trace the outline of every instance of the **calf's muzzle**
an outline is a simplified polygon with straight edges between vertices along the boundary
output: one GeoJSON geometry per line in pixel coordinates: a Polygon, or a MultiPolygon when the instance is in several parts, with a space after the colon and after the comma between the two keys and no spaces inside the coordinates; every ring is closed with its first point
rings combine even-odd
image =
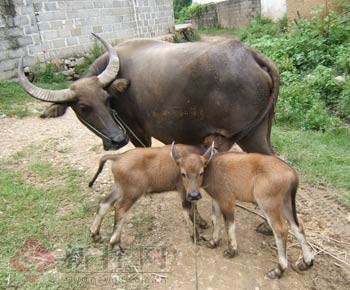
{"type": "Polygon", "coordinates": [[[198,191],[195,191],[188,193],[187,198],[188,201],[193,202],[191,201],[196,201],[202,198],[201,193],[198,191]]]}

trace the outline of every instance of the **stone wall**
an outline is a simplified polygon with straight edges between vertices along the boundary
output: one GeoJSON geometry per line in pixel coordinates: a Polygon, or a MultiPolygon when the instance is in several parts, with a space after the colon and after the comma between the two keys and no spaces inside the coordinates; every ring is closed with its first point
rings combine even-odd
{"type": "Polygon", "coordinates": [[[200,28],[217,27],[230,28],[234,28],[243,26],[249,23],[252,18],[260,14],[261,10],[260,0],[229,0],[213,4],[209,4],[206,8],[201,10],[201,11],[197,16],[192,19],[194,26],[200,28]]]}
{"type": "Polygon", "coordinates": [[[89,50],[94,40],[91,36],[91,32],[97,33],[114,44],[122,40],[135,37],[149,37],[162,35],[174,30],[174,21],[172,0],[47,0],[1,0],[0,5],[0,79],[6,79],[16,76],[16,69],[19,57],[26,55],[25,64],[28,65],[38,61],[42,62],[56,58],[60,58],[75,55],[80,55],[89,50]]]}
{"type": "Polygon", "coordinates": [[[333,4],[333,2],[337,4],[337,0],[286,0],[287,6],[287,16],[289,20],[299,19],[299,15],[303,18],[311,19],[312,17],[310,11],[314,8],[322,6],[324,8],[329,7],[327,8],[332,8],[333,4]]]}

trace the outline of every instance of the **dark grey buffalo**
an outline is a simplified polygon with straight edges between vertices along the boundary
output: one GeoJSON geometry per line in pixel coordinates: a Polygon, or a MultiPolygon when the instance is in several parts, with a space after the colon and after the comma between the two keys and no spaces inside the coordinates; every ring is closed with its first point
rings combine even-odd
{"type": "Polygon", "coordinates": [[[272,121],[279,90],[279,73],[273,62],[259,52],[237,41],[229,41],[208,43],[202,42],[176,44],[148,39],[137,39],[126,41],[114,48],[98,36],[109,52],[99,58],[92,64],[84,78],[73,83],[69,89],[58,91],[43,90],[34,86],[25,78],[21,63],[19,67],[19,78],[22,85],[29,94],[38,99],[54,103],[43,115],[51,117],[62,115],[68,106],[72,107],[79,119],[90,129],[103,139],[105,149],[117,149],[128,143],[129,139],[136,146],[151,146],[151,136],[167,144],[173,141],[186,144],[200,144],[209,134],[223,137],[231,145],[236,141],[245,151],[272,154],[270,139],[272,121]],[[130,129],[124,134],[112,115],[111,108],[116,112],[120,118],[130,129]]]}

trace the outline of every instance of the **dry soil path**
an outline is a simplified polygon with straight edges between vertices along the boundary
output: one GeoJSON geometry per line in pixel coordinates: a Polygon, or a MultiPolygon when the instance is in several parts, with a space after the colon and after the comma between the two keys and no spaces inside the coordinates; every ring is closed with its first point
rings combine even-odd
{"type": "MultiPolygon", "coordinates": [[[[289,268],[282,280],[272,281],[264,277],[265,273],[275,265],[276,257],[273,238],[256,233],[253,229],[262,221],[259,217],[241,209],[237,209],[237,220],[239,255],[230,261],[222,256],[227,240],[225,235],[218,249],[211,250],[203,246],[199,247],[198,260],[199,289],[207,290],[246,289],[252,290],[265,289],[326,289],[349,289],[350,268],[323,253],[317,255],[314,267],[304,274],[299,274],[289,268]]],[[[51,154],[51,159],[64,158],[74,167],[85,172],[89,177],[94,174],[99,157],[104,153],[99,139],[79,123],[72,111],[68,110],[67,114],[61,118],[44,120],[37,117],[17,118],[0,118],[0,156],[9,156],[32,145],[44,146],[49,139],[51,144],[57,144],[51,154]]],[[[194,247],[185,228],[185,224],[178,196],[175,191],[142,198],[132,210],[129,219],[141,213],[146,217],[154,217],[154,228],[151,236],[145,236],[144,245],[166,246],[166,267],[155,276],[159,281],[166,279],[166,283],[150,283],[150,289],[195,289],[194,247]]],[[[332,251],[349,263],[349,245],[343,244],[350,241],[349,211],[339,203],[330,189],[325,187],[316,188],[302,183],[297,200],[298,212],[303,220],[307,236],[312,240],[332,251]]],[[[87,189],[87,195],[97,203],[101,191],[106,191],[111,183],[111,176],[106,168],[93,191],[87,189]]],[[[295,263],[299,256],[300,250],[294,239],[290,238],[288,253],[290,263],[295,263]]],[[[209,220],[211,200],[206,196],[200,204],[200,212],[209,220]]],[[[133,245],[135,231],[127,225],[123,242],[127,246],[133,245]]],[[[202,232],[209,237],[212,228],[202,232]]],[[[129,145],[121,150],[124,151],[133,147],[129,145]]],[[[162,144],[155,140],[154,145],[158,146],[162,144]]]]}

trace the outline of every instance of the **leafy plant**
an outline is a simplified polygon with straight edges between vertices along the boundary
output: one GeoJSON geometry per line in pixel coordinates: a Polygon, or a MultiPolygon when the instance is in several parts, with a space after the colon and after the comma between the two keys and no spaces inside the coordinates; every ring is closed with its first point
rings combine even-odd
{"type": "Polygon", "coordinates": [[[103,54],[104,50],[103,46],[96,42],[94,42],[94,43],[90,50],[88,54],[84,56],[84,60],[81,64],[77,65],[74,69],[76,74],[80,75],[80,76],[84,74],[92,63],[100,56],[103,54]]]}
{"type": "Polygon", "coordinates": [[[277,63],[281,73],[281,91],[278,104],[277,120],[302,129],[327,130],[342,125],[340,120],[349,121],[350,103],[349,79],[350,65],[350,23],[348,10],[341,10],[337,12],[331,11],[325,14],[319,9],[315,9],[312,20],[302,19],[296,23],[286,25],[284,20],[277,24],[259,17],[255,19],[245,28],[238,32],[242,40],[266,54],[277,63]],[[339,75],[343,76],[343,80],[336,79],[339,75]]]}
{"type": "Polygon", "coordinates": [[[49,83],[49,84],[54,83],[59,83],[65,81],[65,76],[60,72],[58,70],[53,64],[49,63],[43,66],[39,64],[35,65],[33,73],[34,73],[34,82],[38,82],[49,83]]]}

